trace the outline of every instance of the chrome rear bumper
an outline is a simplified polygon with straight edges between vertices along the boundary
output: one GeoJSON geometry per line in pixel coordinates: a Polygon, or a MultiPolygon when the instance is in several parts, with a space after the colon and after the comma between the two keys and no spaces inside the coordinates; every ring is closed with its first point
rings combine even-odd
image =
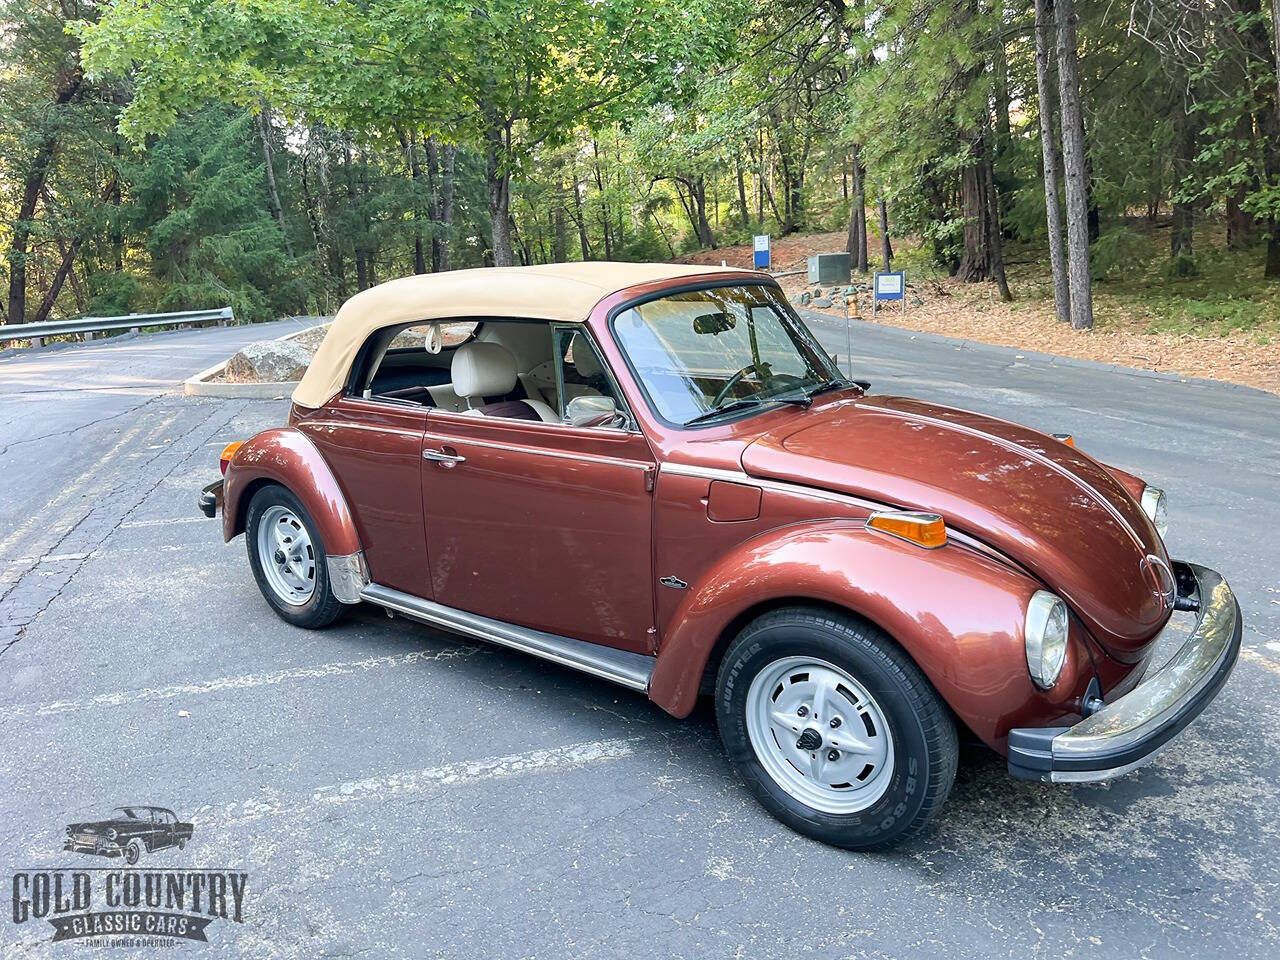
{"type": "Polygon", "coordinates": [[[214,518],[222,504],[224,481],[220,479],[203,487],[199,496],[198,505],[201,512],[208,518],[214,518]]]}
{"type": "Polygon", "coordinates": [[[1167,663],[1127,694],[1070,727],[1011,729],[1008,742],[1008,770],[1014,777],[1055,782],[1087,782],[1119,777],[1144,763],[1203,711],[1226,681],[1238,658],[1242,631],[1240,608],[1228,584],[1217,572],[1195,564],[1176,561],[1172,564],[1178,586],[1177,610],[1197,610],[1197,622],[1194,631],[1167,663]]]}

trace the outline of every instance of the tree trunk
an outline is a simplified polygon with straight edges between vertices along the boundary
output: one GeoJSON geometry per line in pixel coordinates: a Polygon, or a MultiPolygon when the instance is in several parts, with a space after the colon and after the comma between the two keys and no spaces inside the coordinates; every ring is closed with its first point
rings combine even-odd
{"type": "Polygon", "coordinates": [[[1012,302],[1013,297],[1007,281],[1003,251],[1003,241],[999,207],[999,197],[994,180],[994,158],[989,158],[985,166],[988,225],[988,234],[987,241],[991,276],[995,280],[1000,298],[1005,302],[1012,302]]]}
{"type": "Polygon", "coordinates": [[[693,183],[695,187],[693,196],[697,217],[697,227],[699,235],[699,242],[701,246],[714,248],[716,244],[714,234],[707,219],[706,208],[706,189],[705,180],[700,174],[693,183]]]}
{"type": "MultiPolygon", "coordinates": [[[[1277,69],[1277,100],[1266,99],[1257,110],[1256,119],[1262,151],[1264,180],[1273,184],[1280,180],[1280,32],[1275,33],[1274,49],[1268,50],[1269,39],[1264,23],[1255,21],[1246,31],[1246,42],[1251,52],[1260,59],[1265,60],[1270,52],[1274,56],[1277,69]]],[[[1265,263],[1264,276],[1269,279],[1280,279],[1280,218],[1270,216],[1267,225],[1269,236],[1265,263]]],[[[1274,27],[1280,31],[1280,0],[1272,0],[1272,14],[1274,27]]],[[[1239,4],[1242,14],[1257,11],[1261,0],[1252,0],[1239,4]]]]}
{"type": "Polygon", "coordinates": [[[283,211],[277,184],[272,156],[269,115],[269,107],[265,101],[260,101],[257,126],[263,154],[270,209],[273,217],[281,229],[286,254],[291,258],[294,256],[293,249],[283,211]]]}
{"type": "MultiPolygon", "coordinates": [[[[417,133],[411,130],[407,133],[397,127],[397,135],[403,150],[413,186],[411,213],[413,228],[413,253],[414,273],[418,275],[426,274],[427,269],[422,230],[421,192],[423,180],[423,173],[417,150],[417,133]]],[[[433,188],[436,179],[435,160],[432,152],[428,150],[427,188],[433,188]]]]}
{"type": "Polygon", "coordinates": [[[853,187],[851,204],[848,251],[851,255],[851,267],[861,273],[866,273],[869,267],[866,213],[866,198],[865,189],[866,171],[860,160],[860,148],[855,146],[853,153],[853,166],[852,173],[853,187]]]}
{"type": "Polygon", "coordinates": [[[1090,329],[1093,324],[1093,312],[1089,255],[1088,178],[1084,136],[1083,117],[1077,59],[1076,26],[1077,18],[1073,0],[1056,0],[1059,91],[1064,154],[1069,284],[1070,288],[1071,324],[1074,329],[1090,329]]]}
{"type": "Polygon", "coordinates": [[[986,178],[982,168],[985,163],[985,147],[980,140],[972,149],[977,156],[976,162],[964,167],[961,180],[963,225],[963,253],[955,277],[963,282],[977,283],[986,280],[989,275],[989,257],[985,241],[989,220],[986,207],[986,178]]]}
{"type": "Polygon", "coordinates": [[[735,155],[736,177],[738,196],[741,214],[743,231],[748,231],[750,227],[750,213],[746,197],[744,172],[742,162],[741,153],[735,155]]]}
{"type": "Polygon", "coordinates": [[[1059,202],[1056,138],[1054,123],[1054,99],[1050,74],[1051,58],[1055,40],[1053,0],[1036,0],[1035,7],[1036,70],[1039,105],[1044,188],[1050,260],[1054,293],[1055,312],[1060,323],[1070,323],[1070,297],[1062,230],[1062,217],[1059,202]]]}
{"type": "Polygon", "coordinates": [[[567,228],[565,220],[565,198],[566,188],[563,180],[558,180],[556,200],[552,215],[553,224],[552,247],[551,254],[553,262],[559,263],[567,261],[567,228]]]}
{"type": "Polygon", "coordinates": [[[438,175],[432,173],[433,193],[431,216],[433,227],[431,243],[432,273],[438,273],[450,270],[450,257],[449,238],[452,231],[454,212],[456,146],[449,144],[440,149],[434,137],[429,137],[427,141],[428,157],[433,159],[432,164],[438,168],[438,175]]]}
{"type": "Polygon", "coordinates": [[[603,239],[605,250],[605,260],[613,260],[613,240],[602,171],[600,167],[598,141],[593,138],[592,142],[593,156],[593,168],[597,188],[603,239]]]}
{"type": "MultiPolygon", "coordinates": [[[[58,143],[56,133],[51,132],[42,139],[37,146],[24,183],[22,198],[13,226],[8,261],[10,270],[7,315],[7,323],[24,323],[26,307],[26,264],[32,223],[58,143]]],[[[63,79],[54,98],[54,106],[63,106],[77,96],[83,84],[83,74],[78,70],[63,79]]]]}
{"type": "Polygon", "coordinates": [[[889,233],[889,225],[886,201],[882,193],[878,202],[879,225],[881,240],[881,253],[884,273],[890,271],[893,254],[889,233]]]}
{"type": "Polygon", "coordinates": [[[493,266],[510,266],[514,264],[511,231],[510,206],[510,172],[504,168],[508,131],[505,127],[492,123],[486,134],[486,178],[492,242],[491,244],[493,266]]]}
{"type": "MultiPolygon", "coordinates": [[[[1273,26],[1273,35],[1275,39],[1274,54],[1276,69],[1277,91],[1277,105],[1280,106],[1280,0],[1272,0],[1271,7],[1273,26]]],[[[1267,276],[1280,275],[1280,270],[1275,274],[1268,272],[1267,276]]]]}
{"type": "Polygon", "coordinates": [[[49,287],[30,322],[35,323],[42,323],[47,319],[72,268],[74,260],[82,245],[84,238],[80,236],[74,239],[70,246],[64,249],[62,259],[49,287]]]}
{"type": "Polygon", "coordinates": [[[581,193],[581,185],[575,174],[573,190],[575,216],[575,220],[578,230],[580,244],[581,260],[586,261],[591,260],[589,241],[585,223],[585,215],[583,208],[581,193]]]}

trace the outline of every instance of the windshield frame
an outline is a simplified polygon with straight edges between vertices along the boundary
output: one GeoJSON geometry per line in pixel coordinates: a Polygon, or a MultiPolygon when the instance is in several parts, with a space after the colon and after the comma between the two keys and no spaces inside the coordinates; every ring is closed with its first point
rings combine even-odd
{"type": "Polygon", "coordinates": [[[616,330],[616,319],[624,312],[653,301],[667,298],[678,294],[735,287],[752,286],[769,289],[777,295],[777,302],[795,316],[786,319],[799,321],[798,332],[816,354],[830,364],[834,376],[826,382],[839,381],[842,385],[854,386],[853,382],[845,376],[814,334],[787,302],[781,287],[773,278],[753,278],[748,279],[728,280],[724,279],[704,280],[676,285],[654,292],[646,293],[627,300],[610,309],[607,316],[607,328],[613,344],[618,351],[650,414],[663,425],[675,430],[692,431],[719,427],[753,417],[767,411],[775,411],[782,407],[795,405],[796,395],[789,391],[787,396],[772,398],[762,398],[759,404],[724,412],[723,418],[684,423],[671,420],[662,414],[637,370],[630,354],[616,330]]]}

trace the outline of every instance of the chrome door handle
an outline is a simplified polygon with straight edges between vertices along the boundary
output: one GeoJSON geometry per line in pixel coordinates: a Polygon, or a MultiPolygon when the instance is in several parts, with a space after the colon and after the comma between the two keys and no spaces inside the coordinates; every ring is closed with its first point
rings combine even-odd
{"type": "Polygon", "coordinates": [[[424,449],[422,455],[425,460],[443,463],[451,465],[465,462],[466,458],[460,454],[452,453],[448,453],[443,450],[424,449]]]}

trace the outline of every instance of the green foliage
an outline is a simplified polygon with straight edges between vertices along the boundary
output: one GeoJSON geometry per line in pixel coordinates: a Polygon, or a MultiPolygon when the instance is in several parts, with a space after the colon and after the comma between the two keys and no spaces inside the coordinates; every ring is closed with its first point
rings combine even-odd
{"type": "MultiPolygon", "coordinates": [[[[967,0],[848,3],[785,0],[338,0],[0,0],[5,43],[0,49],[0,268],[27,267],[28,317],[48,293],[54,314],[230,304],[247,317],[330,310],[358,288],[425,267],[444,252],[452,269],[494,262],[508,179],[514,260],[657,259],[798,229],[847,231],[860,161],[872,236],[878,197],[887,197],[894,239],[910,234],[932,271],[955,272],[976,231],[966,195],[976,165],[990,158],[1004,240],[1023,258],[1041,257],[1047,240],[1031,6],[967,0]],[[26,183],[45,141],[55,144],[23,251],[14,226],[26,183]],[[75,98],[55,102],[82,62],[87,73],[75,98]],[[264,138],[280,208],[271,201],[264,138]]],[[[1172,311],[1189,324],[1216,325],[1216,248],[1197,239],[1195,258],[1174,262],[1132,218],[1186,204],[1203,224],[1230,202],[1255,218],[1256,245],[1241,254],[1261,263],[1270,219],[1280,220],[1280,128],[1276,127],[1274,42],[1263,3],[1198,5],[1198,30],[1181,34],[1175,8],[1150,3],[1137,34],[1129,7],[1077,4],[1092,205],[1101,230],[1090,252],[1093,271],[1111,287],[1133,279],[1173,287],[1210,283],[1172,311]]]]}
{"type": "Polygon", "coordinates": [[[1092,246],[1090,252],[1091,268],[1095,279],[1104,279],[1127,274],[1142,266],[1151,256],[1149,241],[1128,224],[1122,223],[1103,232],[1092,246]]]}

